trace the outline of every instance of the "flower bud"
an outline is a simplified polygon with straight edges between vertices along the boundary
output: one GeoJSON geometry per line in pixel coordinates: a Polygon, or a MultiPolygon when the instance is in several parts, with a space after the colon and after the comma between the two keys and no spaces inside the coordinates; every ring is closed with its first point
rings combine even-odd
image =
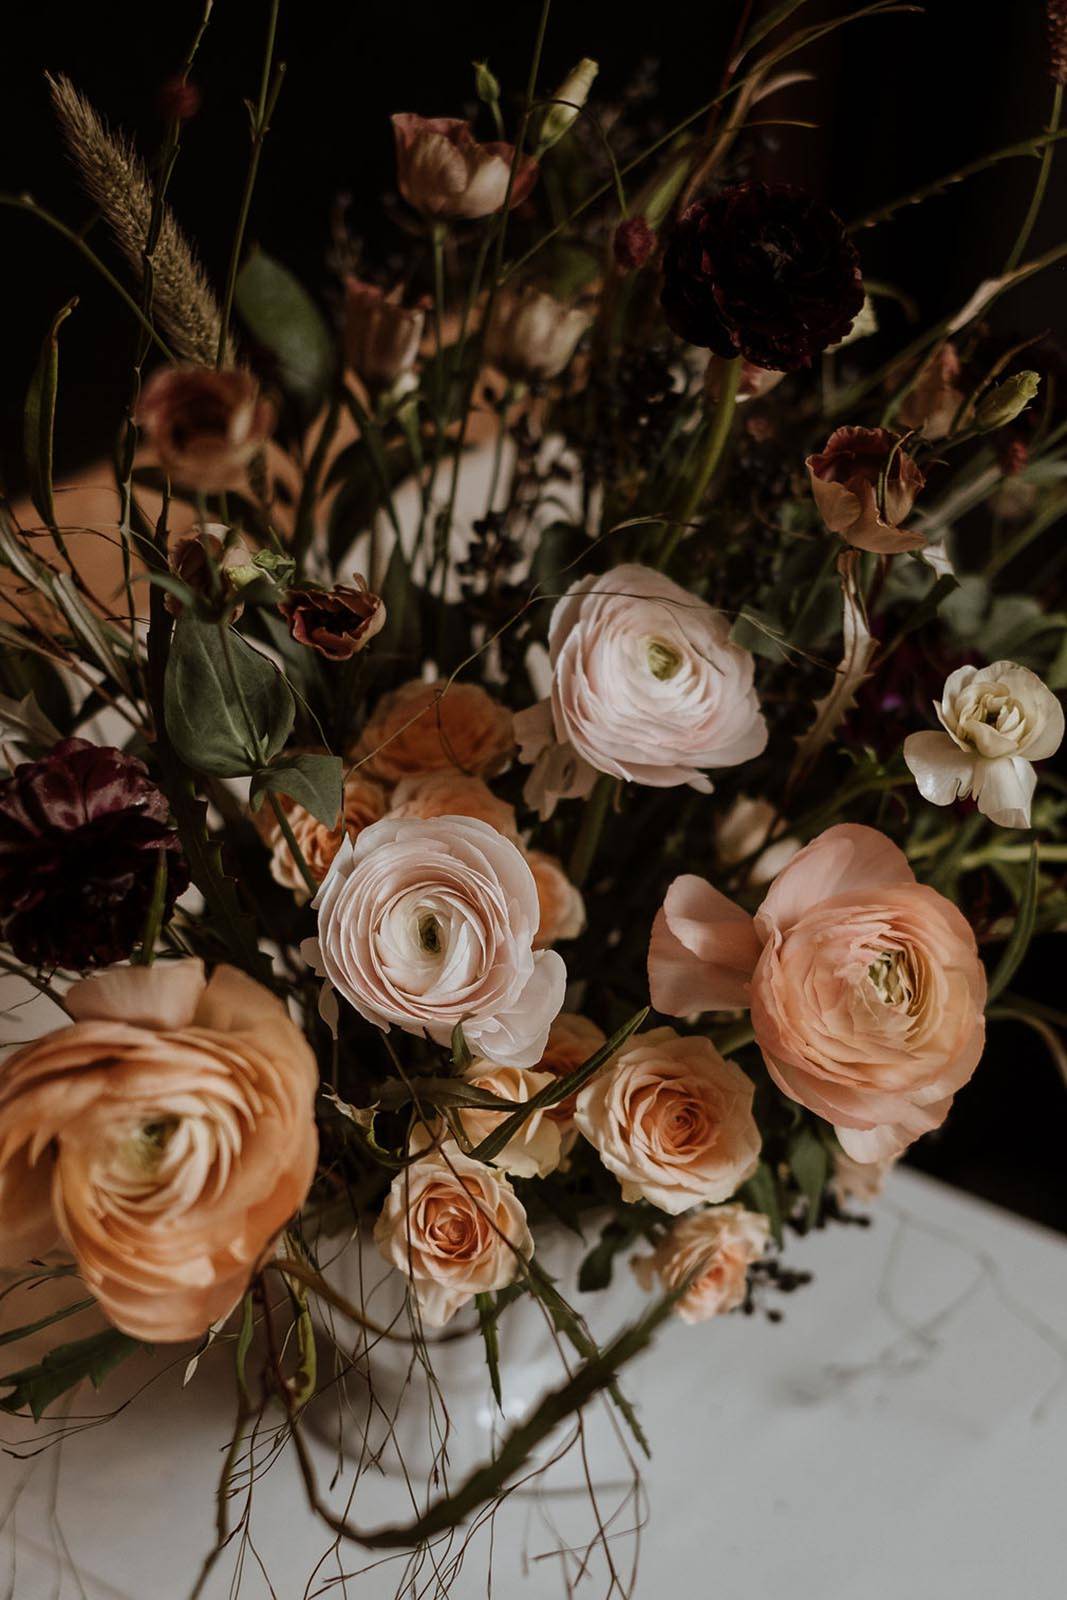
{"type": "Polygon", "coordinates": [[[583,58],[558,87],[550,105],[546,107],[540,126],[539,145],[542,152],[557,143],[570,128],[584,106],[599,69],[598,62],[589,58],[583,58]]]}
{"type": "Polygon", "coordinates": [[[490,106],[498,103],[500,96],[500,83],[486,61],[477,61],[472,63],[475,73],[475,86],[478,99],[485,104],[490,106]]]}
{"type": "Polygon", "coordinates": [[[1026,370],[1007,379],[986,394],[976,407],[975,426],[979,431],[992,431],[1012,422],[1036,396],[1040,385],[1040,375],[1033,370],[1026,370]]]}
{"type": "Polygon", "coordinates": [[[643,216],[625,218],[616,228],[613,240],[613,253],[616,264],[623,271],[635,271],[643,267],[654,254],[657,244],[657,235],[643,216]]]}
{"type": "Polygon", "coordinates": [[[351,276],[345,282],[344,346],[347,363],[373,395],[392,387],[415,365],[426,317],[423,311],[405,309],[400,303],[400,289],[387,292],[351,276]]]}
{"type": "Polygon", "coordinates": [[[592,320],[588,312],[567,305],[542,290],[528,288],[517,294],[504,292],[497,299],[486,340],[486,359],[510,378],[519,381],[543,381],[557,376],[569,362],[578,342],[592,320]]]}

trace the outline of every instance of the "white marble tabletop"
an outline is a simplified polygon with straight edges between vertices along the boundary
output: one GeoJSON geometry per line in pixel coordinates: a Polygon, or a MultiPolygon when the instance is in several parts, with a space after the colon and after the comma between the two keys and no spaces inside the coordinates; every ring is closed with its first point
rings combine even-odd
{"type": "MultiPolygon", "coordinates": [[[[789,1245],[789,1262],[815,1272],[814,1284],[780,1300],[784,1322],[738,1315],[690,1329],[674,1321],[624,1377],[653,1443],[639,1501],[623,1468],[598,1496],[623,1593],[637,1556],[639,1600],[671,1593],[749,1600],[780,1594],[794,1600],[987,1600],[1063,1600],[1065,1578],[1064,1485],[1067,1480],[1067,1250],[1063,1239],[912,1173],[895,1175],[869,1229],[835,1227],[789,1245]]],[[[105,1426],[88,1429],[29,1461],[0,1457],[0,1598],[25,1600],[186,1600],[213,1536],[214,1484],[230,1425],[229,1361],[205,1360],[183,1393],[181,1362],[105,1426]]],[[[284,1449],[263,1472],[253,1494],[248,1540],[225,1551],[205,1591],[206,1598],[381,1600],[403,1593],[466,1600],[491,1595],[516,1600],[609,1595],[611,1579],[601,1548],[578,1580],[593,1521],[572,1457],[554,1472],[549,1493],[517,1494],[469,1539],[457,1574],[444,1546],[406,1578],[403,1558],[371,1567],[375,1557],[351,1544],[338,1547],[308,1512],[291,1453],[284,1449]]],[[[411,1512],[399,1480],[366,1473],[351,1513],[364,1527],[403,1518],[411,1512]]],[[[143,1370],[75,1403],[79,1415],[106,1408],[143,1370]]],[[[30,1429],[5,1417],[0,1431],[8,1447],[30,1442],[30,1429]]],[[[316,1444],[320,1479],[330,1480],[331,1453],[316,1444]]],[[[593,1406],[591,1436],[608,1425],[593,1406]]]]}

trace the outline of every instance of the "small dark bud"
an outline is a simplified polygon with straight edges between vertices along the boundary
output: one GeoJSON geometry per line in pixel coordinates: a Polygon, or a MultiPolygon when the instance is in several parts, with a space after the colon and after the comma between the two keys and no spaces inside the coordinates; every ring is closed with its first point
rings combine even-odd
{"type": "Polygon", "coordinates": [[[158,97],[158,105],[160,114],[165,121],[189,121],[198,114],[201,104],[201,94],[198,87],[180,76],[170,78],[161,88],[158,97]]]}
{"type": "Polygon", "coordinates": [[[640,270],[649,260],[657,248],[657,235],[642,216],[624,219],[616,229],[613,241],[613,252],[616,263],[623,272],[640,270]]]}

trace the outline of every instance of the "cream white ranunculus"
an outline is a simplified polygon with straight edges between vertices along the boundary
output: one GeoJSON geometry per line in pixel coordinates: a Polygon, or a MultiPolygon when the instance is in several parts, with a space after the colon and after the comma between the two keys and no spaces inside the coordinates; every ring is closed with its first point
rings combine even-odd
{"type": "Polygon", "coordinates": [[[660,788],[686,784],[707,793],[713,788],[705,770],[732,767],[763,752],[768,734],[754,691],[754,657],[730,640],[728,619],[705,602],[649,567],[627,564],[575,583],[554,609],[548,638],[552,677],[549,700],[515,716],[515,731],[523,761],[536,763],[525,798],[548,817],[559,798],[587,793],[597,773],[660,788]]]}
{"type": "Polygon", "coordinates": [[[450,816],[427,820],[387,817],[343,843],[313,903],[318,915],[318,938],[304,942],[304,956],[361,1015],[387,1032],[392,1025],[447,1045],[458,1022],[473,1052],[502,1066],[535,1067],[546,1045],[550,1025],[563,1003],[567,969],[557,953],[532,949],[541,915],[535,881],[520,849],[492,826],[475,818],[450,816]]]}
{"type": "Polygon", "coordinates": [[[1033,671],[1009,661],[997,661],[984,668],[964,666],[950,675],[935,709],[945,731],[915,733],[906,738],[903,755],[923,797],[940,806],[972,796],[983,814],[999,826],[1024,828],[1030,825],[1030,805],[1036,782],[1032,761],[1049,758],[1058,749],[1064,734],[1064,714],[1058,699],[1033,671]]]}

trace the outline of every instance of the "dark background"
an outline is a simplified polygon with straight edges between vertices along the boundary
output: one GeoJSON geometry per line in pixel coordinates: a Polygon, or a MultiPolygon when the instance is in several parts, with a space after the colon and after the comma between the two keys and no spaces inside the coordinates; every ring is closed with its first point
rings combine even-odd
{"type": "MultiPolygon", "coordinates": [[[[330,208],[338,192],[353,195],[349,219],[374,259],[405,249],[405,237],[381,202],[394,173],[388,113],[463,114],[473,103],[472,58],[486,58],[512,98],[525,81],[539,0],[333,4],[325,0],[286,0],[278,48],[289,69],[264,156],[249,234],[320,293],[326,291],[330,208]]],[[[995,148],[1039,132],[1050,102],[1042,0],[928,0],[922,13],[864,19],[822,41],[796,62],[819,77],[776,101],[776,114],[816,118],[819,128],[767,131],[755,163],[761,176],[788,178],[817,192],[849,219],[995,148]]],[[[103,113],[151,156],[161,133],[159,90],[178,66],[201,14],[200,0],[110,0],[104,5],[39,0],[9,19],[0,64],[0,189],[31,194],[77,226],[88,218],[52,124],[42,72],[64,70],[103,113]]],[[[22,401],[41,339],[55,310],[76,292],[82,304],[64,328],[56,466],[67,472],[110,450],[126,393],[132,336],[129,318],[76,254],[34,220],[5,210],[0,215],[0,257],[4,271],[0,462],[8,486],[18,489],[22,401]]],[[[940,1135],[923,1141],[910,1157],[917,1166],[1067,1230],[1067,1187],[1063,1177],[1067,1090],[1035,1035],[996,1023],[985,1061],[940,1135]]],[[[542,88],[550,90],[582,54],[601,61],[598,100],[621,94],[650,60],[657,63],[660,112],[668,126],[715,92],[742,0],[665,0],[627,7],[594,0],[556,0],[545,48],[542,88]]],[[[917,300],[924,324],[964,303],[979,281],[1002,270],[1030,196],[1034,163],[1023,159],[1001,165],[859,240],[866,275],[897,284],[917,300]]],[[[256,94],[267,10],[266,0],[218,0],[194,75],[203,105],[188,127],[169,195],[216,281],[223,277],[249,147],[245,98],[256,94]]],[[[1061,328],[1066,269],[1060,265],[1013,293],[997,310],[999,332],[1024,336],[1061,328]]],[[[1012,987],[1058,1003],[1059,946],[1054,937],[1035,950],[1012,987]]],[[[1059,241],[1067,198],[1067,150],[1062,152],[1029,257],[1059,241]]],[[[841,0],[809,0],[790,27],[857,8],[841,0]]]]}

